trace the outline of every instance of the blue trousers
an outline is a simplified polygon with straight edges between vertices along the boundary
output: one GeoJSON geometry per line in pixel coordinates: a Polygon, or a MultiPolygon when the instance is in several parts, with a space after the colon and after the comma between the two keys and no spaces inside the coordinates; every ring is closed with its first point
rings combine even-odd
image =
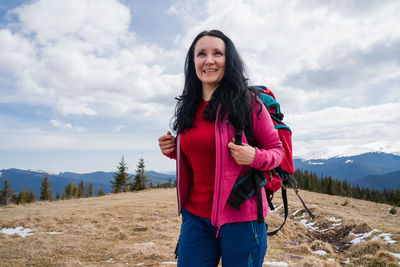
{"type": "Polygon", "coordinates": [[[267,231],[265,223],[260,224],[256,221],[233,223],[229,223],[222,226],[217,239],[216,235],[218,229],[211,224],[211,220],[197,216],[184,209],[182,211],[182,223],[178,251],[178,267],[216,267],[222,256],[222,266],[227,267],[258,267],[262,266],[264,257],[267,249],[267,231]]]}

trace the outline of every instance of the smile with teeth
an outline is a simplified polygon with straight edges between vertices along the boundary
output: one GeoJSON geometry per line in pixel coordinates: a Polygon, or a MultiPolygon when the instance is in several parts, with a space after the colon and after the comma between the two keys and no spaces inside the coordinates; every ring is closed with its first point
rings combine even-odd
{"type": "Polygon", "coordinates": [[[217,72],[217,70],[215,69],[213,70],[204,70],[203,72],[207,73],[210,72],[217,72]]]}

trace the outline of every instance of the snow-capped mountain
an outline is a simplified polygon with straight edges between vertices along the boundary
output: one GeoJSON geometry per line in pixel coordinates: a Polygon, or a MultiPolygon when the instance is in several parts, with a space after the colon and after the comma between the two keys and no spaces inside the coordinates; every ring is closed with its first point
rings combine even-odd
{"type": "Polygon", "coordinates": [[[344,156],[344,155],[327,158],[322,157],[318,158],[299,159],[299,158],[294,159],[294,165],[296,169],[306,170],[315,172],[319,176],[330,176],[335,179],[342,180],[346,180],[354,184],[358,184],[361,186],[370,186],[375,189],[381,189],[382,187],[375,183],[370,183],[371,175],[376,175],[385,180],[385,188],[400,188],[400,176],[396,180],[394,175],[400,175],[400,156],[381,152],[371,152],[358,155],[350,156],[344,156]],[[387,179],[384,177],[390,177],[390,181],[387,179]]]}
{"type": "Polygon", "coordinates": [[[318,149],[314,149],[308,152],[300,154],[295,154],[295,158],[299,159],[308,160],[328,159],[332,158],[341,157],[348,157],[360,155],[368,153],[384,153],[396,155],[400,156],[400,145],[396,144],[389,145],[382,143],[372,143],[370,144],[361,146],[357,145],[350,145],[334,146],[325,147],[318,149]]]}

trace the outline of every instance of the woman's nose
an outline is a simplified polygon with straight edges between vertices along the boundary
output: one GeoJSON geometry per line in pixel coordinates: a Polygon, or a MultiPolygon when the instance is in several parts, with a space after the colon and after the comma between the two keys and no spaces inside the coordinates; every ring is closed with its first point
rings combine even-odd
{"type": "Polygon", "coordinates": [[[214,62],[214,60],[212,56],[207,56],[206,59],[206,64],[213,64],[214,62]]]}

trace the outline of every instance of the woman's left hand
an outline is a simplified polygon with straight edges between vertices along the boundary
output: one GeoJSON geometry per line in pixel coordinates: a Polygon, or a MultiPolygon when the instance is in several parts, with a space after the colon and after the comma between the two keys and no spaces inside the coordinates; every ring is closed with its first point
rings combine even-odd
{"type": "Polygon", "coordinates": [[[255,156],[256,153],[255,148],[247,144],[237,145],[234,144],[234,142],[230,142],[228,145],[229,150],[231,155],[234,159],[237,164],[242,165],[250,165],[253,163],[255,156]]]}

